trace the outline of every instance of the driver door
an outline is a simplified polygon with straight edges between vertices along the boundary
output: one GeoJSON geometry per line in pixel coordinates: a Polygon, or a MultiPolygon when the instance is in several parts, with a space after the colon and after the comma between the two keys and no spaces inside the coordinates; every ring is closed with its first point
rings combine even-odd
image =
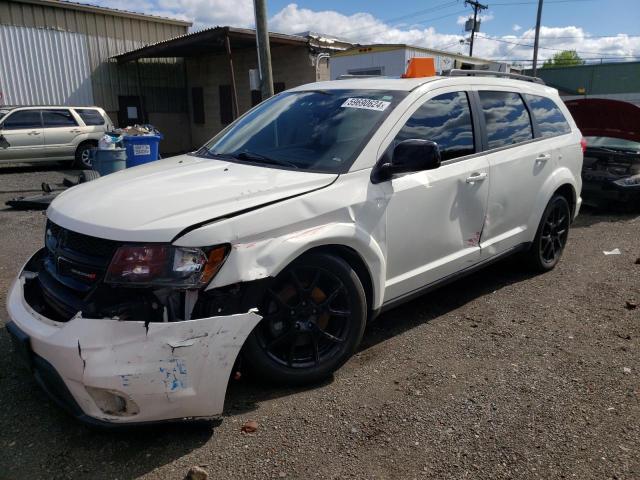
{"type": "Polygon", "coordinates": [[[404,140],[415,138],[434,141],[439,145],[443,162],[437,169],[399,175],[385,183],[388,204],[386,213],[387,237],[387,272],[385,301],[400,298],[479,262],[480,258],[479,242],[486,214],[489,192],[489,163],[481,152],[477,119],[473,118],[468,93],[458,88],[437,89],[412,106],[399,123],[401,127],[393,135],[389,148],[404,140]]]}
{"type": "Polygon", "coordinates": [[[15,161],[37,159],[43,157],[43,131],[40,110],[30,109],[14,111],[7,116],[0,127],[0,161],[15,161]]]}

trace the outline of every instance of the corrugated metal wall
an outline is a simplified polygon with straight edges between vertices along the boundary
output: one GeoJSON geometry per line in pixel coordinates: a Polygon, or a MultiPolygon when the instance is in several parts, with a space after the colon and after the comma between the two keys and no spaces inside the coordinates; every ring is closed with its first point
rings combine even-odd
{"type": "MultiPolygon", "coordinates": [[[[41,85],[46,82],[53,64],[60,64],[60,72],[70,77],[82,73],[93,93],[93,103],[113,112],[118,110],[118,95],[135,95],[139,93],[137,81],[138,74],[143,85],[146,109],[150,112],[185,112],[187,108],[184,90],[185,83],[183,61],[175,59],[152,59],[141,61],[138,73],[135,64],[118,65],[109,57],[149,44],[187,33],[187,26],[151,18],[147,19],[127,14],[111,15],[97,11],[85,11],[27,2],[0,0],[0,26],[11,27],[24,27],[32,37],[60,37],[69,41],[84,37],[83,50],[70,50],[63,48],[51,52],[49,64],[41,64],[45,75],[28,78],[28,85],[21,85],[23,92],[31,92],[31,97],[21,97],[21,103],[31,103],[42,102],[41,97],[46,98],[44,92],[39,91],[41,85]],[[88,74],[77,65],[71,65],[76,72],[62,66],[66,62],[78,62],[88,67],[88,74]]],[[[10,47],[0,46],[0,65],[6,77],[12,77],[12,71],[4,65],[26,64],[28,69],[36,55],[31,44],[15,43],[10,47]],[[9,51],[11,56],[6,58],[5,50],[9,51]]],[[[75,85],[76,80],[61,78],[68,86],[75,85]]],[[[13,78],[1,83],[12,85],[13,78]]],[[[47,100],[42,103],[59,103],[47,100]]]]}
{"type": "Polygon", "coordinates": [[[9,105],[50,104],[90,105],[94,103],[89,63],[87,39],[85,35],[48,29],[30,28],[0,25],[0,92],[2,96],[2,103],[9,105]]]}

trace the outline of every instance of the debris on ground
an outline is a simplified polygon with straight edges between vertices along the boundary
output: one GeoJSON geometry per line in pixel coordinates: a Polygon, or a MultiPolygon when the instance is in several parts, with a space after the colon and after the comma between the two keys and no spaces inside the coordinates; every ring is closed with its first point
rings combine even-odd
{"type": "Polygon", "coordinates": [[[640,257],[638,257],[635,261],[636,266],[637,265],[640,265],[640,257]]]}
{"type": "Polygon", "coordinates": [[[253,420],[249,420],[242,425],[241,430],[242,433],[253,433],[257,431],[258,427],[258,422],[257,422],[253,420]]]}
{"type": "Polygon", "coordinates": [[[209,477],[208,473],[202,468],[198,466],[195,466],[190,468],[184,480],[207,480],[209,477]]]}
{"type": "Polygon", "coordinates": [[[637,307],[637,303],[633,301],[626,301],[626,305],[625,305],[627,309],[632,310],[636,309],[637,307]]]}
{"type": "Polygon", "coordinates": [[[604,255],[620,255],[621,253],[620,249],[618,248],[616,248],[610,251],[603,251],[604,255]]]}
{"type": "Polygon", "coordinates": [[[631,372],[631,368],[629,367],[624,367],[623,369],[623,373],[626,374],[630,374],[631,372]]]}

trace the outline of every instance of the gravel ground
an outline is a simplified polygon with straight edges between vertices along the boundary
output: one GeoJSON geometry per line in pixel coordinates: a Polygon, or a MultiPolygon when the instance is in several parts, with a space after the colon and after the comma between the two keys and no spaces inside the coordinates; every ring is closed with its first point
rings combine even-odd
{"type": "MultiPolygon", "coordinates": [[[[522,272],[515,261],[505,261],[384,314],[368,328],[361,351],[327,383],[303,390],[266,387],[246,379],[232,383],[222,424],[213,427],[183,425],[118,433],[95,432],[80,425],[51,404],[27,373],[14,369],[7,332],[0,332],[0,478],[182,479],[191,466],[202,466],[212,478],[515,478],[640,479],[640,308],[630,309],[626,302],[640,303],[640,265],[634,263],[640,255],[640,217],[636,214],[609,215],[586,211],[575,222],[563,260],[553,272],[535,277],[522,272]],[[259,422],[255,434],[241,433],[241,426],[250,419],[259,422]],[[621,255],[604,256],[603,250],[621,249],[621,255]]],[[[8,287],[21,263],[42,244],[44,218],[40,212],[22,212],[0,209],[0,324],[7,319],[4,302],[8,287]]],[[[58,181],[73,172],[52,169],[0,167],[0,203],[27,189],[37,189],[41,181],[58,181]]]]}

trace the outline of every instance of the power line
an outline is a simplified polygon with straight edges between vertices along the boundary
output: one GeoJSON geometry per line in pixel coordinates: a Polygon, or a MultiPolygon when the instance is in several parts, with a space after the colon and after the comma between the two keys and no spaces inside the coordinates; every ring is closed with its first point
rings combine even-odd
{"type": "MultiPolygon", "coordinates": [[[[536,1],[519,1],[521,2],[505,3],[491,3],[490,7],[492,8],[496,6],[506,6],[529,5],[535,5],[539,3],[536,1]]],[[[547,2],[549,4],[572,3],[582,3],[590,1],[598,1],[596,0],[552,0],[547,2]]]]}

